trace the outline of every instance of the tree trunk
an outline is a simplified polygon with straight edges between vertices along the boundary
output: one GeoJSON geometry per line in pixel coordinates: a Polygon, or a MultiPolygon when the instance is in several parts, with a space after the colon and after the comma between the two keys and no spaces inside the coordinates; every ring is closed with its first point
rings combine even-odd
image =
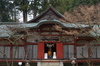
{"type": "Polygon", "coordinates": [[[27,11],[24,11],[23,9],[23,22],[27,22],[27,11]]]}
{"type": "Polygon", "coordinates": [[[33,18],[35,18],[37,14],[37,10],[35,8],[34,11],[33,18]]]}
{"type": "Polygon", "coordinates": [[[35,0],[34,3],[33,13],[34,11],[33,16],[33,18],[35,18],[37,13],[37,6],[36,8],[37,4],[37,1],[35,0]]]}

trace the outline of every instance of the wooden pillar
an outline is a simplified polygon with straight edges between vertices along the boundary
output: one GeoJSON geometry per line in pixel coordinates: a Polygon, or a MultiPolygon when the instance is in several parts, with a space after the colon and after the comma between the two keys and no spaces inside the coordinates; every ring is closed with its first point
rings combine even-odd
{"type": "Polygon", "coordinates": [[[74,38],[74,55],[75,59],[77,56],[76,55],[76,51],[77,53],[76,49],[77,45],[76,47],[76,42],[78,38],[78,36],[74,36],[75,40],[74,38]]]}
{"type": "Polygon", "coordinates": [[[13,57],[13,47],[11,43],[10,46],[11,44],[10,49],[10,59],[14,58],[13,57]]]}
{"type": "Polygon", "coordinates": [[[63,44],[59,42],[59,44],[58,42],[56,46],[58,47],[56,48],[57,54],[57,59],[63,59],[63,44]]]}
{"type": "Polygon", "coordinates": [[[38,59],[44,59],[44,43],[39,43],[38,46],[38,59]]]}

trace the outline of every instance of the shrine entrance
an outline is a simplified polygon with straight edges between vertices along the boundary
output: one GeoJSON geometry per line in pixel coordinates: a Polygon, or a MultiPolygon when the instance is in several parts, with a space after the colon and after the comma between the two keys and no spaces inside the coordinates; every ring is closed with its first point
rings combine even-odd
{"type": "Polygon", "coordinates": [[[56,43],[44,43],[44,54],[47,54],[47,57],[45,58],[50,59],[56,59],[56,55],[55,57],[56,53],[56,43]]]}
{"type": "Polygon", "coordinates": [[[38,45],[38,59],[63,59],[63,44],[60,42],[40,42],[38,45]]]}

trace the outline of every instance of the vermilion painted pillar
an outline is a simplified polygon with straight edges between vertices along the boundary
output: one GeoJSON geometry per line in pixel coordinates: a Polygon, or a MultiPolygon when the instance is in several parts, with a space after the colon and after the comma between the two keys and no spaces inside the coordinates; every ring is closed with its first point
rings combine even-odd
{"type": "Polygon", "coordinates": [[[57,59],[63,59],[63,44],[61,43],[57,43],[56,48],[57,55],[57,59]]]}
{"type": "Polygon", "coordinates": [[[44,43],[39,43],[38,46],[38,59],[44,59],[44,43]]]}

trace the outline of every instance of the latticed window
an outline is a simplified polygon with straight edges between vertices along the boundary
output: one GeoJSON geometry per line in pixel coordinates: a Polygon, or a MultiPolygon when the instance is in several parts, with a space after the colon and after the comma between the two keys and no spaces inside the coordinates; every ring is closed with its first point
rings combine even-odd
{"type": "Polygon", "coordinates": [[[92,48],[91,46],[92,58],[100,58],[100,46],[93,46],[92,48]]]}
{"type": "Polygon", "coordinates": [[[10,58],[10,47],[8,46],[0,46],[0,58],[6,58],[7,55],[7,58],[10,58]],[[6,55],[6,56],[5,57],[5,55],[6,55]]]}
{"type": "Polygon", "coordinates": [[[64,50],[63,48],[64,54],[64,59],[69,59],[73,57],[74,57],[74,46],[72,45],[64,45],[64,50]]]}
{"type": "Polygon", "coordinates": [[[37,53],[38,49],[37,51],[37,45],[27,45],[27,55],[28,53],[27,58],[30,59],[37,59],[37,53]]]}
{"type": "Polygon", "coordinates": [[[77,58],[88,58],[88,47],[82,46],[77,46],[76,48],[77,54],[77,58]]]}
{"type": "Polygon", "coordinates": [[[13,51],[12,55],[13,53],[13,58],[18,59],[24,59],[25,55],[25,51],[23,46],[19,46],[17,47],[13,47],[13,51]]]}

